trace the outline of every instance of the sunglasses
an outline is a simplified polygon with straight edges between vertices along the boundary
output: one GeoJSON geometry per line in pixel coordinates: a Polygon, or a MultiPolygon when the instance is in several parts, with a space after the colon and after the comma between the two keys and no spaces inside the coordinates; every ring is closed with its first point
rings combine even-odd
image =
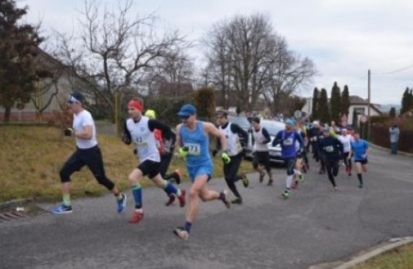
{"type": "Polygon", "coordinates": [[[179,116],[180,119],[185,120],[189,119],[190,115],[187,115],[183,116],[179,116]]]}

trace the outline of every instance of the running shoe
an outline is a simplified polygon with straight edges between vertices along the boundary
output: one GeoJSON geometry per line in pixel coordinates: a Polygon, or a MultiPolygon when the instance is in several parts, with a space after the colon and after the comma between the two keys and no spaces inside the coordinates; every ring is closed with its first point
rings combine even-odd
{"type": "Polygon", "coordinates": [[[139,211],[135,211],[132,215],[129,220],[129,223],[135,224],[140,222],[143,218],[144,216],[143,212],[139,211]]]}
{"type": "Polygon", "coordinates": [[[66,214],[74,212],[72,211],[72,207],[71,206],[67,206],[63,204],[62,204],[58,206],[57,206],[50,211],[54,214],[66,214]]]}
{"type": "Polygon", "coordinates": [[[178,227],[173,231],[175,235],[179,238],[183,240],[187,240],[189,239],[189,235],[188,231],[187,231],[182,227],[178,227]]]}
{"type": "Polygon", "coordinates": [[[127,197],[126,194],[122,194],[120,199],[117,200],[117,211],[118,213],[122,213],[125,210],[126,206],[127,197]]]}

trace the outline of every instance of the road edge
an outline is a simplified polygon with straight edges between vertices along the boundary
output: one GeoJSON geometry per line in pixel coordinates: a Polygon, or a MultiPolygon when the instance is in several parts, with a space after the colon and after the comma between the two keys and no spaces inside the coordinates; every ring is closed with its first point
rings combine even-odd
{"type": "Polygon", "coordinates": [[[356,254],[345,261],[337,261],[329,263],[325,263],[317,265],[312,265],[307,269],[349,269],[355,266],[365,262],[371,259],[386,253],[402,246],[413,243],[413,236],[409,237],[395,238],[391,239],[385,243],[380,244],[367,250],[362,251],[356,254]]]}
{"type": "MultiPolygon", "coordinates": [[[[390,154],[390,149],[388,148],[377,145],[370,142],[369,141],[369,145],[374,148],[379,149],[384,151],[388,151],[390,154]]],[[[409,157],[413,157],[413,154],[411,153],[404,152],[402,151],[397,151],[398,155],[401,155],[409,157]]]]}

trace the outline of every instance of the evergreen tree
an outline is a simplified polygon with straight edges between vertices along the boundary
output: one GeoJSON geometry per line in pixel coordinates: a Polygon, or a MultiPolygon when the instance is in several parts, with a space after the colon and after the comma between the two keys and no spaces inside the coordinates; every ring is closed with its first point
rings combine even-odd
{"type": "Polygon", "coordinates": [[[322,123],[329,123],[331,119],[329,108],[327,93],[327,91],[323,88],[322,90],[321,88],[320,96],[318,102],[318,112],[319,118],[322,123]]]}
{"type": "Polygon", "coordinates": [[[29,102],[31,94],[35,91],[34,81],[38,77],[35,68],[35,59],[38,45],[44,40],[37,35],[37,28],[21,21],[27,12],[28,7],[18,8],[15,0],[0,0],[0,106],[5,107],[4,118],[4,122],[9,122],[12,107],[16,107],[20,109],[24,108],[25,104],[29,102]]]}
{"type": "Polygon", "coordinates": [[[390,118],[395,118],[396,116],[396,111],[395,107],[391,107],[390,112],[389,110],[389,114],[390,118]]]}
{"type": "Polygon", "coordinates": [[[400,114],[402,115],[409,110],[410,102],[410,93],[409,88],[406,88],[406,89],[403,94],[403,96],[401,102],[401,107],[400,114]]]}
{"type": "Polygon", "coordinates": [[[313,93],[312,105],[312,109],[311,116],[312,120],[317,120],[319,116],[318,113],[318,107],[319,91],[317,87],[315,87],[313,93]]]}
{"type": "Polygon", "coordinates": [[[330,110],[331,120],[333,120],[337,123],[341,122],[340,111],[341,113],[341,91],[336,82],[335,81],[331,91],[330,106],[330,110]]]}
{"type": "Polygon", "coordinates": [[[345,85],[342,93],[341,100],[341,115],[346,115],[348,118],[349,112],[350,102],[349,91],[348,87],[349,86],[345,85]]]}

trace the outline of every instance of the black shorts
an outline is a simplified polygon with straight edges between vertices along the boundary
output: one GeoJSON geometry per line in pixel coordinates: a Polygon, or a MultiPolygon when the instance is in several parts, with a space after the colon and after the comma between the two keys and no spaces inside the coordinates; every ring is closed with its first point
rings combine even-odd
{"type": "Polygon", "coordinates": [[[264,166],[267,171],[271,170],[270,169],[270,158],[269,151],[265,151],[261,152],[257,151],[254,154],[253,163],[253,167],[256,168],[260,165],[264,166]]]}
{"type": "Polygon", "coordinates": [[[366,159],[364,160],[356,160],[353,162],[357,163],[361,163],[362,165],[366,165],[368,162],[368,160],[366,159]]]}
{"type": "Polygon", "coordinates": [[[145,160],[145,161],[139,164],[137,168],[142,171],[143,176],[147,176],[151,179],[160,174],[161,163],[150,160],[145,160]]]}

